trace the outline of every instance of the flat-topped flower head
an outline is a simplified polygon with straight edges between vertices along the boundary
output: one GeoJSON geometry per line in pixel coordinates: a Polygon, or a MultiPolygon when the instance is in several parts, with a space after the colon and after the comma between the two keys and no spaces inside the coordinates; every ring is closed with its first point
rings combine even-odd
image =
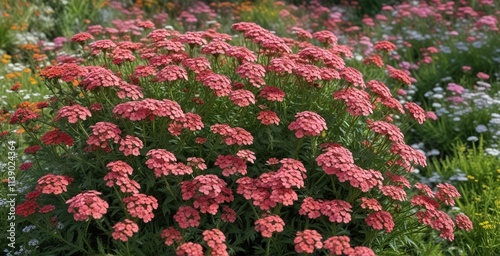
{"type": "Polygon", "coordinates": [[[199,57],[195,58],[188,58],[183,60],[182,63],[183,66],[192,71],[196,74],[199,74],[205,71],[210,70],[211,70],[211,65],[209,60],[204,57],[199,57]]]}
{"type": "Polygon", "coordinates": [[[374,107],[371,102],[370,96],[366,91],[350,87],[352,88],[342,89],[339,91],[334,92],[333,97],[337,100],[343,100],[345,103],[347,108],[347,112],[354,116],[368,116],[373,113],[374,107]]]}
{"type": "Polygon", "coordinates": [[[301,138],[305,136],[317,136],[321,134],[321,132],[327,130],[326,122],[325,119],[318,114],[314,112],[308,111],[304,111],[296,114],[296,120],[291,122],[288,127],[290,131],[295,131],[295,135],[297,138],[301,138]]]}
{"type": "Polygon", "coordinates": [[[336,45],[338,41],[338,39],[332,32],[325,30],[321,30],[323,31],[319,31],[312,34],[312,36],[320,42],[332,46],[336,45]]]}
{"type": "Polygon", "coordinates": [[[265,68],[262,65],[249,62],[245,62],[239,66],[238,67],[235,72],[242,78],[247,78],[252,85],[258,88],[266,84],[263,78],[265,76],[266,72],[265,68]]]}
{"type": "Polygon", "coordinates": [[[68,212],[73,214],[74,219],[77,221],[86,221],[91,217],[95,219],[101,219],[105,213],[106,214],[109,204],[98,196],[103,193],[93,190],[88,191],[82,192],[66,201],[66,204],[68,204],[68,212]]]}
{"type": "Polygon", "coordinates": [[[231,81],[227,76],[213,73],[211,73],[204,77],[202,81],[203,81],[203,85],[208,87],[213,90],[218,97],[228,96],[232,90],[231,83],[231,81]]]}
{"type": "Polygon", "coordinates": [[[245,47],[239,46],[231,46],[230,48],[226,49],[225,53],[226,55],[227,56],[236,58],[240,63],[247,62],[255,62],[257,61],[257,57],[254,52],[245,47]]]}
{"type": "Polygon", "coordinates": [[[153,210],[158,208],[158,203],[156,197],[150,196],[143,194],[133,194],[132,196],[126,197],[122,200],[125,205],[130,216],[140,218],[146,223],[150,221],[154,218],[153,210]]]}
{"type": "Polygon", "coordinates": [[[165,239],[165,245],[169,246],[175,243],[178,243],[182,241],[182,236],[180,232],[173,227],[171,226],[162,231],[161,236],[161,238],[165,239]]]}
{"type": "Polygon", "coordinates": [[[363,79],[363,74],[358,70],[354,68],[350,67],[346,67],[341,70],[340,69],[340,74],[341,78],[356,87],[365,88],[366,86],[363,79]]]}
{"type": "Polygon", "coordinates": [[[389,212],[381,210],[372,213],[368,215],[365,219],[366,222],[368,226],[370,226],[376,230],[381,230],[383,229],[388,233],[392,232],[393,229],[395,224],[394,223],[392,216],[389,212]]]}
{"type": "Polygon", "coordinates": [[[321,234],[317,231],[316,230],[306,229],[307,230],[297,232],[295,238],[294,237],[295,251],[298,253],[306,253],[311,254],[313,253],[315,249],[320,249],[323,247],[322,238],[321,234]]]}
{"type": "Polygon", "coordinates": [[[176,248],[176,256],[204,256],[203,249],[203,248],[200,244],[191,242],[187,242],[182,244],[176,248]]]}
{"type": "Polygon", "coordinates": [[[74,179],[70,177],[62,175],[47,174],[42,177],[38,179],[36,189],[40,191],[44,194],[52,194],[57,195],[67,191],[67,186],[71,184],[74,179]]]}
{"type": "Polygon", "coordinates": [[[379,51],[391,52],[397,49],[396,45],[391,42],[387,41],[388,40],[385,40],[381,41],[377,41],[379,42],[375,43],[374,48],[379,51]]]}
{"type": "Polygon", "coordinates": [[[72,124],[76,123],[80,120],[85,120],[88,118],[86,117],[91,117],[92,115],[88,108],[85,107],[78,104],[75,104],[71,106],[64,106],[60,109],[59,110],[56,117],[55,116],[55,121],[56,121],[64,117],[68,117],[68,122],[72,124]]]}
{"type": "Polygon", "coordinates": [[[119,222],[113,226],[113,230],[112,236],[114,240],[121,240],[119,241],[125,242],[136,233],[140,230],[139,229],[138,225],[134,222],[126,218],[123,222],[119,222]]]}
{"type": "Polygon", "coordinates": [[[94,38],[90,33],[86,32],[79,32],[71,37],[70,40],[71,42],[84,43],[84,42],[89,40],[93,40],[94,38]]]}
{"type": "Polygon", "coordinates": [[[105,68],[97,66],[91,66],[86,68],[88,73],[84,77],[80,84],[82,86],[87,90],[92,90],[99,87],[108,87],[119,86],[124,81],[118,77],[111,71],[105,68]]]}
{"type": "Polygon", "coordinates": [[[187,73],[185,69],[183,67],[176,65],[167,65],[159,71],[157,72],[156,77],[158,82],[163,82],[168,81],[170,82],[183,79],[187,81],[188,79],[187,73]]]}
{"type": "Polygon", "coordinates": [[[329,251],[332,255],[343,255],[349,253],[351,248],[352,249],[350,245],[350,238],[347,236],[332,236],[324,241],[324,245],[323,247],[329,251]]]}
{"type": "Polygon", "coordinates": [[[231,91],[229,97],[232,102],[240,107],[246,107],[252,104],[255,104],[255,95],[250,91],[243,89],[239,89],[237,90],[231,91]]]}
{"type": "Polygon", "coordinates": [[[254,227],[256,231],[261,233],[262,236],[267,238],[271,238],[273,233],[276,232],[282,232],[284,228],[285,224],[283,220],[277,215],[269,215],[267,216],[259,219],[255,221],[255,227],[254,227]]]}
{"type": "Polygon", "coordinates": [[[271,124],[279,125],[280,121],[279,117],[277,115],[274,111],[269,110],[266,110],[259,112],[257,119],[260,120],[261,124],[266,125],[273,125],[271,124]]]}

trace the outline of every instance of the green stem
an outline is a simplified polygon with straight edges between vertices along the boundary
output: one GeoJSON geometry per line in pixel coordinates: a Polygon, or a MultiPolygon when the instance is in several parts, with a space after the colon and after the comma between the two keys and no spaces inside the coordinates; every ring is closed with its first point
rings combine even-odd
{"type": "Polygon", "coordinates": [[[270,250],[271,238],[268,238],[267,242],[266,251],[266,256],[269,256],[270,254],[270,250]]]}

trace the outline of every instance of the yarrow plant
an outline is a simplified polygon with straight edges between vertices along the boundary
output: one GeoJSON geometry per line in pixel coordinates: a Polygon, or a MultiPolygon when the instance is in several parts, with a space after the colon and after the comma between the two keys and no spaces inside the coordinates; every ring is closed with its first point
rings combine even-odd
{"type": "MultiPolygon", "coordinates": [[[[37,193],[17,206],[16,212],[47,232],[41,244],[61,244],[60,251],[84,254],[118,252],[131,255],[162,253],[169,255],[282,255],[286,252],[312,254],[319,252],[335,255],[368,255],[388,251],[413,233],[434,230],[450,242],[457,227],[470,231],[472,227],[466,215],[448,215],[447,210],[461,196],[451,184],[439,184],[436,192],[422,185],[411,184],[407,178],[415,166],[426,166],[425,155],[405,143],[403,133],[409,123],[420,124],[427,120],[422,108],[413,102],[399,103],[393,94],[410,83],[408,76],[393,67],[358,63],[346,58],[350,53],[330,31],[317,31],[310,36],[280,37],[254,23],[240,22],[231,26],[240,39],[236,40],[216,31],[186,32],[148,27],[143,35],[132,42],[130,36],[114,35],[110,40],[106,33],[88,32],[76,34],[71,41],[82,46],[87,58],[46,67],[41,73],[45,84],[53,93],[54,98],[41,114],[25,109],[12,116],[11,123],[22,126],[32,137],[33,145],[25,152],[36,164],[26,171],[34,181],[26,180],[33,188],[26,193],[37,193]],[[62,230],[46,219],[39,219],[39,214],[45,214],[67,225],[62,230]],[[49,201],[51,205],[37,211],[41,204],[49,201]],[[71,238],[76,229],[78,238],[74,244],[71,238]],[[42,129],[33,129],[40,124],[47,125],[42,129]],[[394,122],[395,117],[406,122],[394,122]]],[[[385,41],[376,45],[376,49],[387,52],[395,50],[395,45],[385,41]]],[[[134,20],[136,26],[145,21],[134,20]]]]}

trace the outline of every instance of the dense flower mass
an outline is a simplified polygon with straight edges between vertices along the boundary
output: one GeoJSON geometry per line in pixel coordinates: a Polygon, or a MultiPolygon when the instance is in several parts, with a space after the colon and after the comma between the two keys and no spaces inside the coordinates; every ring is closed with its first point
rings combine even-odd
{"type": "MultiPolygon", "coordinates": [[[[216,1],[209,5],[200,0],[187,6],[167,1],[168,15],[159,12],[150,18],[140,7],[155,10],[157,2],[136,0],[132,9],[112,0],[106,6],[124,14],[127,20],[112,19],[109,27],[94,24],[69,39],[80,52],[74,56],[62,52],[64,37],[46,45],[57,52],[32,59],[39,61],[57,55],[32,83],[43,81],[53,96],[41,102],[20,104],[11,110],[0,110],[0,123],[19,127],[14,133],[34,137],[24,140],[34,145],[26,148],[19,168],[25,182],[33,188],[15,208],[17,215],[45,221],[52,216],[50,232],[75,232],[75,254],[93,253],[93,248],[76,252],[82,244],[118,254],[214,255],[280,255],[286,253],[344,255],[375,255],[400,245],[399,239],[386,239],[413,230],[403,230],[402,219],[438,231],[442,239],[453,240],[455,227],[468,231],[473,228],[472,221],[465,214],[447,213],[461,195],[455,187],[443,181],[434,189],[422,183],[413,184],[409,176],[416,166],[426,166],[426,154],[405,142],[405,133],[413,123],[421,124],[433,115],[410,100],[417,97],[411,71],[421,66],[430,65],[445,48],[441,45],[408,54],[410,42],[387,34],[378,42],[366,35],[350,39],[361,27],[349,23],[344,9],[324,8],[318,0],[296,7],[272,0],[272,10],[258,0],[231,4],[216,1]],[[220,17],[247,20],[249,15],[281,18],[275,33],[249,21],[233,24],[231,34],[224,34],[220,17]],[[416,64],[403,62],[404,54],[423,59],[416,64]],[[175,24],[188,32],[180,32],[164,24],[175,24]],[[303,27],[278,27],[300,21],[303,27]],[[296,19],[299,12],[308,13],[305,20],[296,19]]],[[[27,75],[12,73],[1,76],[3,80],[13,79],[12,93],[18,94],[25,88],[16,84],[27,75]]],[[[449,82],[446,93],[455,97],[467,95],[468,89],[449,82]]],[[[418,8],[400,9],[390,9],[396,19],[413,16],[418,8]]],[[[379,15],[374,18],[366,17],[361,22],[369,28],[392,18],[379,15]]],[[[485,27],[493,28],[493,18],[483,18],[477,25],[478,36],[485,27]]],[[[480,71],[474,79],[481,79],[477,86],[483,86],[490,77],[480,71]]],[[[1,138],[13,136],[14,132],[1,132],[1,138]]],[[[438,105],[432,105],[438,115],[442,115],[438,105]]],[[[56,246],[40,246],[40,251],[56,246]]],[[[438,21],[444,16],[432,15],[438,21]]]]}
{"type": "Polygon", "coordinates": [[[316,113],[309,111],[305,111],[295,114],[296,120],[290,123],[288,127],[291,131],[295,131],[295,135],[297,138],[301,138],[305,136],[316,136],[320,135],[322,131],[327,130],[325,119],[316,113]]]}
{"type": "Polygon", "coordinates": [[[68,204],[68,212],[73,214],[74,219],[77,221],[86,221],[91,217],[95,219],[99,219],[103,217],[107,212],[109,204],[98,196],[103,193],[93,190],[89,190],[81,193],[73,197],[66,201],[66,204],[68,204]]]}

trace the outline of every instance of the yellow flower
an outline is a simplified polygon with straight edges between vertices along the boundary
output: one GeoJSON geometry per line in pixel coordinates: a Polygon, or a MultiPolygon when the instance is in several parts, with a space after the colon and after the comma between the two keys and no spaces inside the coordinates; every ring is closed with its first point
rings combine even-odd
{"type": "Polygon", "coordinates": [[[485,221],[478,224],[484,229],[491,229],[495,228],[495,224],[489,222],[489,221],[485,221]]]}

